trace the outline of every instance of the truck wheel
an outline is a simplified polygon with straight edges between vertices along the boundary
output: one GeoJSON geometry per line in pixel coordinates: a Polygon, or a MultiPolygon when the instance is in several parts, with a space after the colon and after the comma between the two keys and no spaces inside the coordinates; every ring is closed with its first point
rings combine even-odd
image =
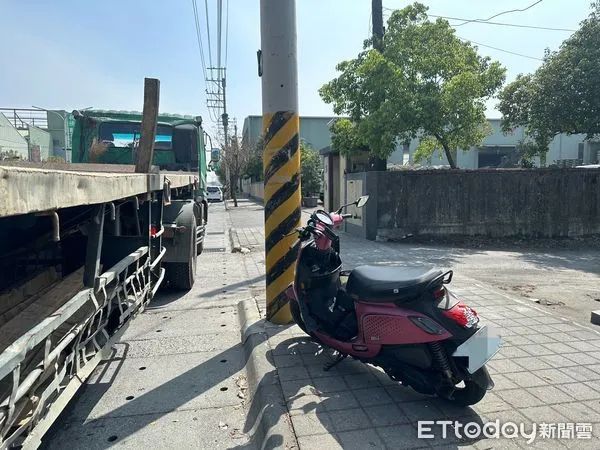
{"type": "Polygon", "coordinates": [[[190,225],[188,235],[188,245],[190,246],[189,259],[187,263],[168,263],[167,274],[171,287],[180,290],[189,290],[194,286],[197,261],[197,254],[195,250],[197,250],[195,221],[190,225]]]}

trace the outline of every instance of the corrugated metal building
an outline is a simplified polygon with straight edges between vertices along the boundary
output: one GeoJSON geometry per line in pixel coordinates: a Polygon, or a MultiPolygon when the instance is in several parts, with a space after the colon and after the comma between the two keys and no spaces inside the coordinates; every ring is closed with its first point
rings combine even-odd
{"type": "Polygon", "coordinates": [[[27,139],[29,143],[30,153],[31,157],[34,153],[34,148],[39,148],[39,157],[41,161],[46,161],[53,153],[53,142],[52,137],[50,133],[40,128],[31,125],[28,129],[28,135],[27,139]]]}
{"type": "MultiPolygon", "coordinates": [[[[300,119],[299,135],[306,143],[312,146],[315,150],[319,150],[331,144],[331,133],[329,129],[329,123],[336,117],[306,116],[301,116],[300,119]]],[[[251,116],[247,116],[244,121],[242,136],[243,142],[254,142],[262,135],[262,116],[255,115],[251,116]]]]}
{"type": "Polygon", "coordinates": [[[11,153],[13,152],[23,159],[27,160],[29,157],[29,151],[28,142],[5,116],[4,114],[0,113],[0,153],[11,153]]]}

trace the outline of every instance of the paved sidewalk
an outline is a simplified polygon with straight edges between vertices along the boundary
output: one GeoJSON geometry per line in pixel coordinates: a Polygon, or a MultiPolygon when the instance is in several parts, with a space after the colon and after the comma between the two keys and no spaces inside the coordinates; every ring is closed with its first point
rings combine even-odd
{"type": "Polygon", "coordinates": [[[228,244],[228,216],[222,205],[212,205],[204,252],[199,256],[196,283],[193,289],[184,295],[162,291],[148,306],[145,312],[134,319],[109,360],[101,364],[46,439],[46,446],[51,449],[102,449],[112,447],[139,449],[207,449],[256,448],[251,429],[247,428],[245,409],[247,387],[244,350],[241,345],[237,305],[242,300],[252,298],[246,286],[252,281],[240,265],[239,255],[231,254],[228,244]]]}
{"type": "MultiPolygon", "coordinates": [[[[366,448],[524,448],[528,446],[525,438],[504,439],[457,438],[452,428],[445,440],[440,426],[434,426],[431,432],[435,434],[434,439],[417,439],[417,420],[459,420],[462,425],[473,421],[480,426],[491,421],[523,423],[528,434],[537,423],[537,435],[532,447],[537,448],[598,449],[600,432],[600,334],[594,329],[571,322],[537,307],[529,300],[508,296],[500,291],[469,279],[466,274],[456,273],[451,288],[459,297],[475,308],[485,322],[501,329],[505,345],[488,366],[497,387],[473,408],[459,409],[441,400],[420,395],[393,382],[377,369],[351,360],[346,360],[327,373],[322,369],[329,356],[295,326],[278,327],[261,321],[253,325],[269,335],[268,349],[263,356],[280,383],[272,389],[280,389],[285,399],[289,416],[301,449],[366,448]],[[590,439],[583,439],[588,423],[593,429],[590,439]],[[586,424],[579,430],[575,429],[575,423],[586,424]],[[544,439],[544,432],[553,437],[544,439]]],[[[389,244],[368,241],[341,234],[342,257],[347,268],[366,263],[410,265],[407,261],[398,260],[389,244]]],[[[233,226],[261,228],[262,211],[248,203],[229,211],[233,226]]],[[[250,273],[257,277],[264,276],[264,252],[255,247],[250,253],[237,255],[250,273]]],[[[264,318],[264,299],[258,303],[264,318]]],[[[258,285],[253,294],[258,297],[261,289],[258,285]]]]}

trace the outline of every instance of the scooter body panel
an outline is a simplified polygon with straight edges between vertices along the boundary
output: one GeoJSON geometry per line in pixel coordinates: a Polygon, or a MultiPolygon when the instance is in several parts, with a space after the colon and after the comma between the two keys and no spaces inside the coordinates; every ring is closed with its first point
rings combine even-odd
{"type": "Polygon", "coordinates": [[[380,304],[355,302],[357,315],[364,342],[388,345],[397,345],[436,342],[450,338],[452,335],[440,325],[425,315],[415,311],[401,308],[392,303],[384,303],[380,304]],[[410,318],[419,318],[434,322],[439,328],[438,334],[431,334],[414,324],[410,318]]]}

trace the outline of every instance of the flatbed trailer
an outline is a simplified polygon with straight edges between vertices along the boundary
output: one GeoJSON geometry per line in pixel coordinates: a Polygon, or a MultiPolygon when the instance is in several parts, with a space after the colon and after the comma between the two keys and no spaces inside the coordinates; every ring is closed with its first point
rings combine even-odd
{"type": "Polygon", "coordinates": [[[195,197],[199,178],[196,173],[158,171],[155,167],[148,173],[135,173],[133,166],[82,164],[47,165],[36,163],[12,163],[0,161],[0,448],[37,448],[42,437],[99,362],[106,356],[134,316],[140,313],[165,282],[179,289],[189,289],[194,284],[197,254],[201,251],[205,228],[205,215],[195,197]]]}

